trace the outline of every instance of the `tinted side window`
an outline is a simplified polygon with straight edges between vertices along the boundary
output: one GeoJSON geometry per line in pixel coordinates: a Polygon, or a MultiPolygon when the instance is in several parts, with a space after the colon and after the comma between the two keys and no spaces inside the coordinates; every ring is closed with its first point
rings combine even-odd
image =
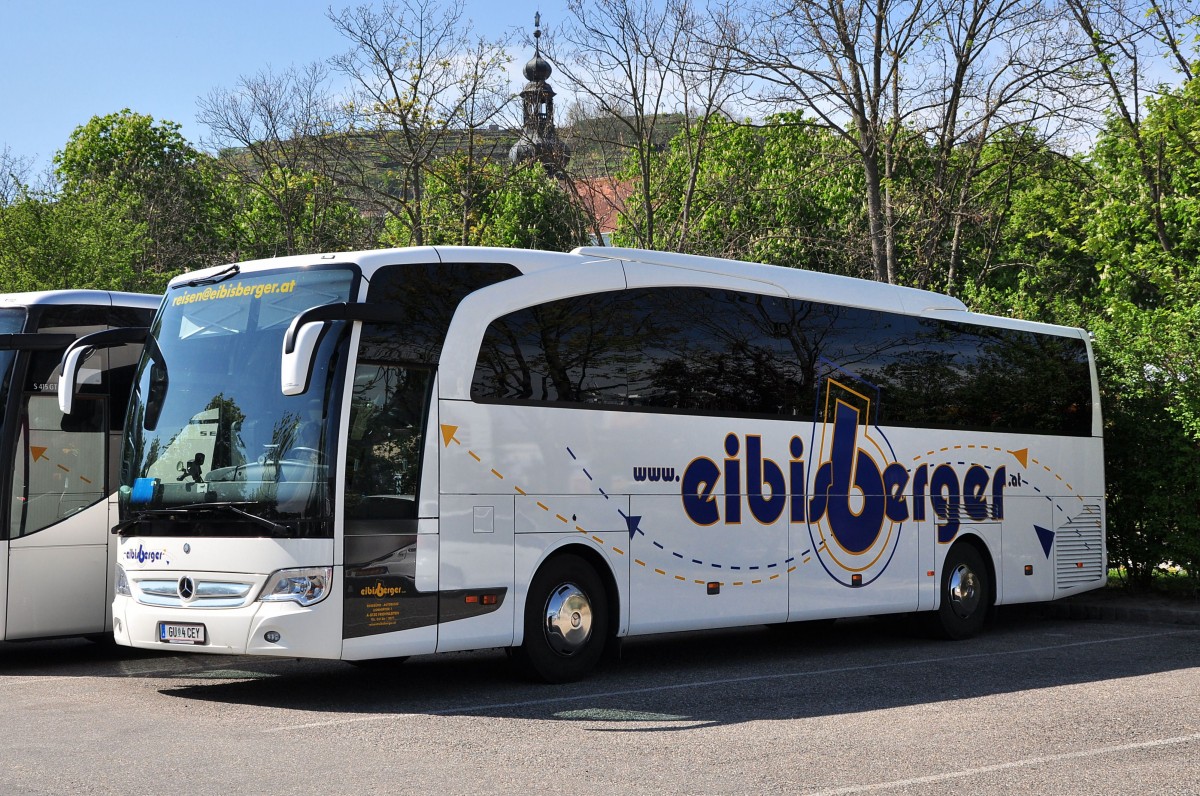
{"type": "MultiPolygon", "coordinates": [[[[110,307],[103,306],[47,305],[38,308],[37,331],[44,333],[69,333],[78,337],[108,329],[110,307]]],[[[51,386],[57,382],[59,366],[63,351],[32,351],[25,377],[25,390],[35,392],[53,390],[51,386]]],[[[83,364],[79,389],[80,394],[105,394],[108,390],[110,349],[98,349],[83,364]]]]}
{"type": "MultiPolygon", "coordinates": [[[[108,349],[109,360],[108,365],[109,386],[112,403],[110,412],[111,422],[111,430],[119,432],[122,428],[133,386],[137,364],[141,351],[141,346],[129,344],[108,349]]],[[[110,327],[150,327],[155,311],[146,309],[123,307],[113,307],[109,309],[108,319],[110,327]]]]}
{"type": "Polygon", "coordinates": [[[561,300],[518,311],[495,321],[484,336],[471,393],[476,400],[551,402],[628,407],[695,413],[722,413],[763,415],[794,414],[811,402],[803,394],[802,372],[785,355],[789,339],[786,302],[778,298],[699,288],[651,288],[590,295],[561,300]]]}
{"type": "Polygon", "coordinates": [[[631,290],[570,298],[520,310],[493,322],[484,337],[472,387],[472,398],[482,401],[549,402],[670,412],[821,419],[823,402],[832,394],[863,406],[863,421],[882,425],[1084,435],[1091,431],[1090,375],[1084,342],[1072,338],[938,321],[878,311],[720,290],[681,287],[631,290]]]}
{"type": "Polygon", "coordinates": [[[838,398],[861,405],[863,422],[882,423],[892,399],[889,388],[896,363],[909,359],[927,344],[916,318],[878,311],[806,301],[793,300],[788,302],[786,349],[783,353],[792,369],[792,380],[804,402],[798,415],[819,418],[823,413],[824,388],[832,379],[844,388],[838,398]]]}
{"type": "Polygon", "coordinates": [[[642,355],[630,361],[630,403],[635,406],[691,412],[763,415],[794,415],[799,409],[803,387],[802,378],[785,350],[789,334],[785,300],[775,297],[703,288],[659,288],[636,292],[639,311],[632,333],[633,345],[642,355]]]}
{"type": "Polygon", "coordinates": [[[104,327],[108,325],[111,308],[107,306],[77,305],[44,305],[39,308],[37,324],[37,330],[44,332],[57,332],[65,328],[81,326],[86,327],[96,326],[104,327]]]}
{"type": "Polygon", "coordinates": [[[916,318],[853,308],[837,308],[838,316],[821,354],[838,378],[853,377],[855,389],[872,397],[871,421],[882,425],[1000,430],[1020,433],[1089,434],[1091,429],[1091,396],[1090,373],[1082,339],[916,318]]]}
{"type": "Polygon", "coordinates": [[[368,298],[368,302],[390,304],[397,308],[403,320],[397,324],[364,324],[359,355],[367,359],[393,362],[412,361],[436,364],[445,335],[458,304],[468,293],[521,274],[515,266],[504,264],[470,263],[430,263],[409,265],[398,265],[382,268],[371,277],[368,298]]]}
{"type": "Polygon", "coordinates": [[[1052,335],[1040,335],[1025,331],[945,324],[947,336],[954,341],[954,354],[961,363],[950,402],[963,425],[1035,433],[1089,434],[1091,429],[1091,386],[1085,346],[1082,340],[1052,335]]]}
{"type": "Polygon", "coordinates": [[[481,400],[560,402],[619,406],[628,403],[627,372],[633,359],[643,356],[635,347],[629,332],[640,314],[632,292],[624,291],[569,298],[521,310],[492,322],[484,337],[472,387],[472,397],[481,400]]]}
{"type": "Polygon", "coordinates": [[[134,307],[118,306],[113,306],[107,309],[107,320],[110,327],[149,327],[157,310],[134,307]]]}
{"type": "Polygon", "coordinates": [[[12,485],[8,538],[17,538],[43,529],[102,500],[106,490],[106,401],[79,399],[76,410],[69,416],[61,415],[55,395],[27,394],[18,419],[16,447],[11,461],[12,485]]]}

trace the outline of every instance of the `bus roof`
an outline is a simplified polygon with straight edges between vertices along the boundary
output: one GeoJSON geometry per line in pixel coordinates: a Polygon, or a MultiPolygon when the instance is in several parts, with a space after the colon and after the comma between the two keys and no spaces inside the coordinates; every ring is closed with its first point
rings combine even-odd
{"type": "MultiPolygon", "coordinates": [[[[359,266],[368,277],[374,269],[386,265],[429,262],[432,258],[442,262],[492,262],[512,264],[525,274],[577,264],[582,260],[616,260],[720,274],[769,284],[795,298],[833,300],[858,306],[897,309],[916,314],[928,311],[968,311],[962,302],[946,295],[872,281],[793,268],[701,256],[615,247],[580,247],[568,253],[488,247],[429,246],[302,255],[246,261],[238,264],[243,271],[313,267],[321,264],[352,263],[359,266]]],[[[172,288],[221,272],[226,266],[213,267],[173,278],[172,288]]]]}
{"type": "Polygon", "coordinates": [[[932,311],[968,311],[966,305],[958,299],[938,293],[874,281],[795,268],[693,255],[611,247],[582,247],[572,252],[593,257],[603,257],[695,271],[724,274],[749,280],[766,282],[777,286],[794,298],[814,300],[826,300],[862,307],[894,310],[901,308],[914,315],[932,311]]]}
{"type": "Polygon", "coordinates": [[[35,291],[0,294],[0,307],[25,307],[43,305],[81,305],[104,306],[125,306],[155,310],[161,301],[161,295],[144,294],[114,291],[79,289],[69,290],[35,291]]]}
{"type": "MultiPolygon", "coordinates": [[[[321,265],[356,264],[368,277],[376,269],[386,265],[427,263],[433,260],[441,262],[490,262],[512,264],[524,273],[577,263],[580,259],[572,253],[492,247],[423,246],[294,255],[246,261],[237,264],[242,271],[251,272],[272,269],[288,269],[312,267],[321,265]]],[[[177,288],[191,281],[207,278],[228,269],[231,264],[223,264],[176,276],[169,283],[169,288],[177,288]]]]}
{"type": "MultiPolygon", "coordinates": [[[[382,266],[409,263],[447,262],[490,262],[510,264],[526,274],[598,260],[618,261],[722,275],[767,284],[795,299],[833,302],[850,306],[916,315],[931,315],[950,321],[961,315],[961,321],[1061,335],[1077,336],[1085,333],[1078,329],[971,312],[960,299],[936,292],[875,281],[802,269],[711,257],[619,247],[579,247],[568,253],[492,247],[425,246],[297,255],[248,261],[237,264],[244,271],[301,268],[342,263],[358,265],[369,280],[371,272],[382,266]]],[[[175,277],[169,285],[173,288],[217,274],[230,267],[226,264],[175,277]]]]}
{"type": "Polygon", "coordinates": [[[929,315],[950,321],[960,314],[962,321],[997,327],[1068,336],[1087,336],[1078,328],[973,312],[959,299],[937,292],[803,269],[693,255],[614,247],[582,247],[574,250],[575,254],[727,275],[774,285],[787,292],[790,297],[803,300],[829,301],[844,305],[917,315],[929,315]]]}

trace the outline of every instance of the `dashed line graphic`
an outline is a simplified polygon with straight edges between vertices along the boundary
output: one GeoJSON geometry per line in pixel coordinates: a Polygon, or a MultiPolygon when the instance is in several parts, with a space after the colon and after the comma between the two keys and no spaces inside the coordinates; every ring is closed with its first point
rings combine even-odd
{"type": "MultiPolygon", "coordinates": [[[[44,461],[51,464],[50,458],[45,454],[50,448],[43,446],[30,445],[29,449],[32,457],[32,462],[44,461]]],[[[63,463],[53,462],[55,467],[65,473],[69,474],[73,472],[71,468],[62,464],[63,463]]],[[[89,485],[93,484],[93,480],[76,473],[76,477],[82,482],[89,485]]]]}
{"type": "MultiPolygon", "coordinates": [[[[912,461],[916,462],[935,456],[939,453],[947,453],[951,451],[961,449],[989,451],[1010,454],[1020,463],[1023,469],[1028,470],[1030,464],[1040,468],[1059,482],[1080,502],[1084,502],[1085,498],[1076,491],[1072,484],[1064,479],[1061,474],[1036,458],[1029,455],[1029,448],[1013,450],[995,446],[967,444],[963,445],[947,446],[937,449],[927,451],[923,454],[919,454],[913,457],[912,461]]],[[[990,465],[986,465],[975,462],[945,460],[945,464],[957,464],[965,466],[982,466],[989,470],[995,469],[990,465]]],[[[1028,485],[1038,493],[1049,500],[1053,500],[1052,496],[1046,494],[1035,484],[1029,481],[1028,485]]]]}
{"type": "MultiPolygon", "coordinates": [[[[815,557],[812,548],[781,562],[749,565],[739,565],[706,561],[667,547],[647,534],[640,526],[641,516],[626,514],[622,509],[616,509],[628,527],[630,542],[637,534],[646,537],[655,548],[675,559],[698,566],[708,566],[716,570],[735,573],[780,569],[784,572],[775,572],[764,578],[743,579],[720,584],[734,586],[757,585],[778,579],[780,575],[793,573],[799,566],[809,564],[815,557]]],[[[1086,501],[1069,482],[1047,465],[1030,456],[1028,449],[1010,450],[995,446],[968,444],[960,444],[931,450],[913,457],[911,462],[917,462],[954,451],[975,450],[1010,454],[1028,471],[1030,463],[1052,476],[1081,502],[1086,501]]],[[[707,585],[709,581],[687,577],[652,566],[639,558],[631,558],[636,565],[681,582],[707,585]]],[[[574,531],[587,536],[600,546],[610,548],[617,555],[626,556],[627,552],[580,525],[574,525],[574,531]]],[[[441,428],[444,446],[463,445],[456,437],[458,426],[442,424],[441,428]]],[[[588,481],[596,485],[596,493],[610,501],[611,496],[585,467],[577,465],[588,481]]],[[[994,471],[997,466],[961,460],[951,456],[944,463],[964,466],[978,466],[994,471]]],[[[552,511],[548,505],[539,500],[536,505],[566,525],[572,525],[565,515],[552,511]]],[[[1053,498],[1035,484],[1026,483],[1039,494],[1053,502],[1053,498]]],[[[482,457],[468,448],[467,453],[476,462],[485,466],[482,457]]],[[[502,472],[489,466],[490,473],[499,480],[506,480],[502,472]]],[[[579,463],[578,455],[567,445],[565,449],[573,462],[579,463]]],[[[517,494],[528,496],[527,491],[515,483],[512,488],[517,494]]],[[[825,550],[825,541],[816,550],[817,555],[825,550]]],[[[1059,504],[1058,511],[1066,511],[1059,504]]]]}
{"type": "MultiPolygon", "coordinates": [[[[634,563],[644,568],[652,569],[655,573],[682,582],[707,586],[710,581],[685,577],[650,565],[634,557],[634,563]]],[[[628,552],[579,525],[574,525],[574,530],[587,536],[600,545],[609,548],[618,555],[625,556],[628,552]]],[[[775,562],[764,565],[745,566],[746,571],[787,567],[786,573],[794,572],[797,568],[794,556],[781,563],[775,562]]],[[[451,443],[461,446],[462,442],[455,437],[459,426],[443,424],[441,430],[444,447],[449,447],[451,443]]],[[[635,534],[647,535],[639,526],[640,517],[628,515],[618,509],[620,515],[628,524],[631,540],[635,534]]],[[[778,579],[782,573],[775,573],[764,579],[740,580],[720,584],[734,586],[757,585],[778,579]]],[[[572,523],[564,515],[552,511],[551,507],[538,499],[535,505],[568,526],[572,523]]],[[[669,551],[658,541],[651,539],[651,543],[657,548],[681,560],[687,560],[683,553],[675,551],[669,551]]],[[[713,568],[741,572],[743,566],[710,562],[713,568]]],[[[467,448],[468,455],[479,464],[484,465],[481,455],[467,448]]],[[[489,472],[499,480],[506,480],[499,470],[489,467],[489,472]]],[[[529,495],[520,485],[513,485],[514,491],[523,496],[529,495]]],[[[597,492],[607,500],[611,496],[601,487],[597,486],[597,492]]],[[[569,446],[565,448],[573,461],[578,461],[578,457],[569,446]]],[[[596,480],[581,465],[580,469],[590,481],[596,480]]],[[[692,558],[691,563],[703,566],[705,562],[692,558]]]]}
{"type": "MultiPolygon", "coordinates": [[[[1031,464],[1054,478],[1079,502],[1083,504],[1083,514],[1072,517],[1062,503],[1055,500],[1053,496],[1044,492],[1036,483],[1022,480],[1022,484],[1027,485],[1051,503],[1059,513],[1068,517],[1064,532],[1071,531],[1078,518],[1098,510],[1094,506],[1088,504],[1084,496],[1076,491],[1075,487],[1049,466],[1030,455],[1028,448],[1013,450],[995,446],[979,445],[966,445],[966,450],[974,449],[1011,454],[1025,471],[1031,464]]],[[[1050,530],[1034,524],[1034,530],[1045,554],[1049,559],[1055,534],[1050,530]]],[[[913,457],[914,462],[964,447],[962,445],[931,450],[913,457]]],[[[1083,542],[1083,547],[1089,550],[1093,549],[1090,543],[1083,542]]],[[[990,470],[994,468],[988,465],[978,465],[990,470]]],[[[1075,529],[1075,536],[1083,537],[1079,531],[1075,529]]],[[[960,466],[967,463],[959,461],[960,466]]],[[[1081,569],[1083,564],[1077,564],[1081,569]]]]}

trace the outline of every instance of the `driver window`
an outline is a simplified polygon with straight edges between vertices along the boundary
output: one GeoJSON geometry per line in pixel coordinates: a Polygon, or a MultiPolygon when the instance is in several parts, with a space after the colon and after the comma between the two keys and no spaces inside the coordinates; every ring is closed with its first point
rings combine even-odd
{"type": "Polygon", "coordinates": [[[382,519],[412,519],[416,517],[416,493],[419,482],[425,408],[428,401],[432,371],[391,365],[361,364],[356,367],[348,436],[345,496],[347,517],[368,517],[382,519]]]}
{"type": "Polygon", "coordinates": [[[13,467],[13,489],[9,530],[11,538],[18,538],[41,530],[104,499],[105,495],[105,449],[107,440],[103,399],[81,398],[71,416],[64,416],[59,410],[56,395],[28,394],[22,410],[13,467]]]}

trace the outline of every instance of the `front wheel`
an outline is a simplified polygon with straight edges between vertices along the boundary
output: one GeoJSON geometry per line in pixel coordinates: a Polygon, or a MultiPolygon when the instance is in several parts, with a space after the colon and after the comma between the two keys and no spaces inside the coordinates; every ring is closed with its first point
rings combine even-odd
{"type": "Polygon", "coordinates": [[[581,558],[567,554],[553,559],[543,566],[531,582],[524,613],[524,642],[513,653],[514,662],[530,677],[549,683],[563,683],[578,680],[587,675],[599,662],[607,640],[609,624],[607,598],[603,583],[593,568],[581,558]]]}
{"type": "Polygon", "coordinates": [[[946,556],[940,584],[940,606],[934,614],[933,630],[936,635],[950,639],[964,639],[972,637],[981,630],[991,607],[991,589],[988,572],[982,557],[976,548],[966,543],[960,543],[953,546],[946,556]]]}

